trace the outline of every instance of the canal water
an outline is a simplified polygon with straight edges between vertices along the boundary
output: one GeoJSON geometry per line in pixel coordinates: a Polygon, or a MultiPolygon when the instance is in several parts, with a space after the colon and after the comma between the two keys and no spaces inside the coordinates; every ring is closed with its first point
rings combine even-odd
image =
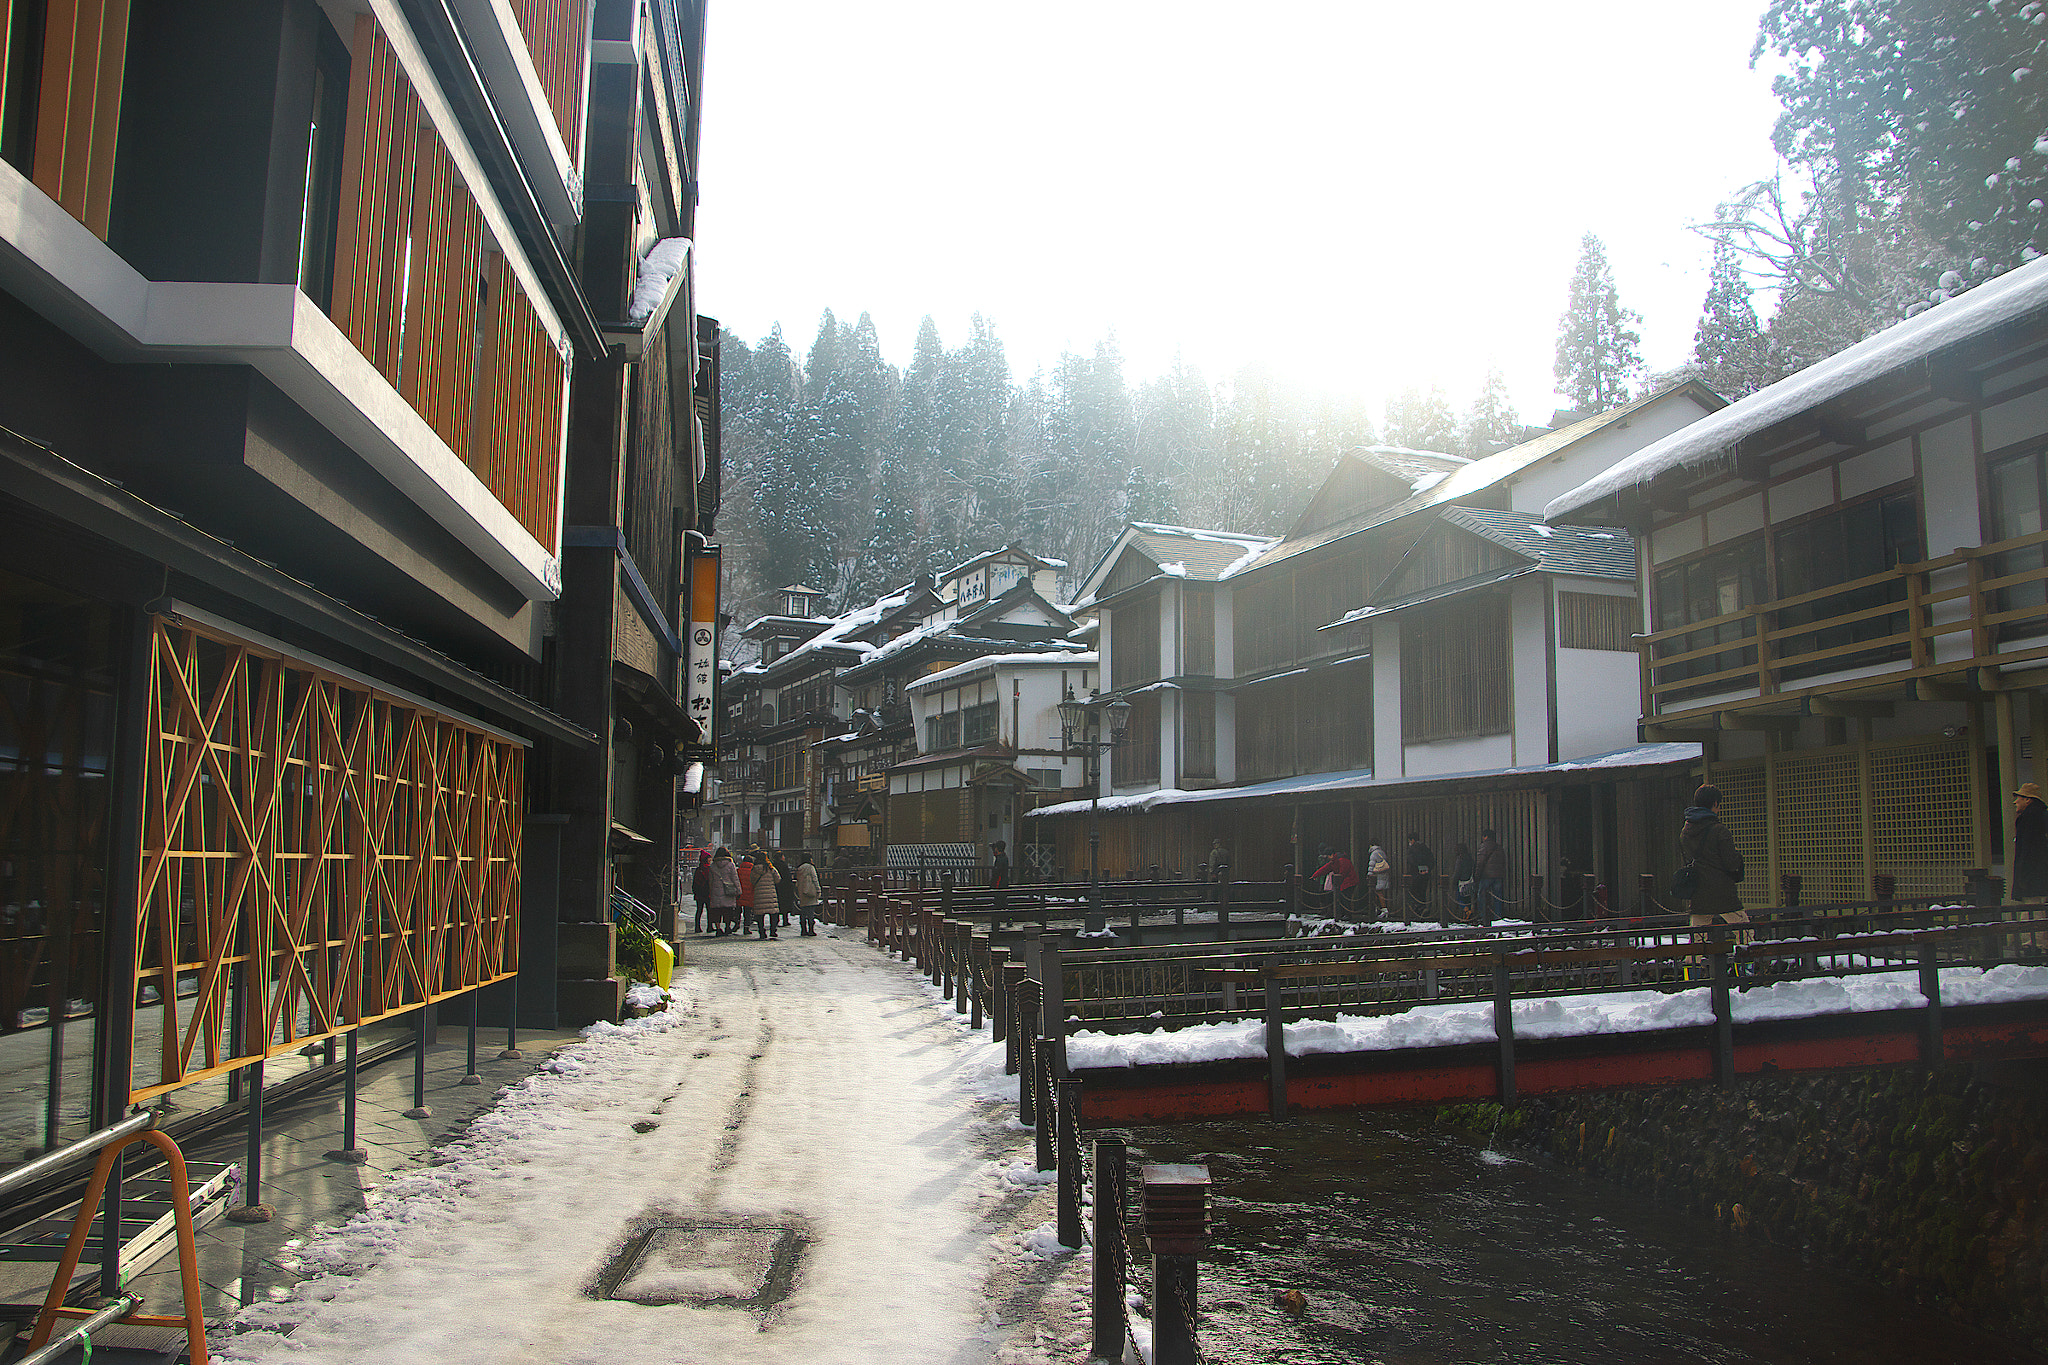
{"type": "Polygon", "coordinates": [[[1724,1232],[1709,1221],[1661,1209],[1647,1197],[1434,1125],[1430,1116],[1378,1113],[1298,1119],[1285,1124],[1221,1123],[1131,1130],[1133,1200],[1139,1162],[1198,1162],[1211,1168],[1212,1241],[1201,1263],[1202,1345],[1206,1361],[1310,1365],[1375,1361],[1383,1365],[1568,1365],[1715,1362],[2003,1365],[2047,1360],[1789,1249],[1724,1232]],[[1293,1287],[1307,1298],[1299,1315],[1279,1307],[1275,1296],[1293,1287]]]}

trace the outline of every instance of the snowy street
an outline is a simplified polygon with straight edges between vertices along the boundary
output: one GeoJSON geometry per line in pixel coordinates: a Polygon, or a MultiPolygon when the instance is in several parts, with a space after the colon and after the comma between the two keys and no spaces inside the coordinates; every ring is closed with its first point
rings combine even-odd
{"type": "Polygon", "coordinates": [[[602,1024],[513,1087],[431,1166],[387,1180],[362,1215],[287,1252],[310,1278],[243,1313],[213,1340],[225,1359],[250,1361],[591,1363],[617,1361],[1009,1362],[1085,1358],[1085,1256],[1040,1258],[1035,1230],[1052,1216],[1049,1191],[1028,1170],[1028,1134],[1014,1129],[998,1049],[966,1032],[910,968],[888,961],[855,934],[803,940],[790,928],[779,941],[690,937],[669,1010],[617,1027],[602,1024]]]}

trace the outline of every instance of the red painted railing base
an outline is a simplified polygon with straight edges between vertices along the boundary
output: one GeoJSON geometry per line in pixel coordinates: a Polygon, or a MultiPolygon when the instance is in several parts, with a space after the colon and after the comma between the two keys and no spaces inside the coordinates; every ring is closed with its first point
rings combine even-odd
{"type": "MultiPolygon", "coordinates": [[[[1289,1057],[1286,1089],[1290,1109],[1310,1110],[1406,1106],[1497,1099],[1500,1094],[1494,1042],[1449,1047],[1289,1057]]],[[[1256,1115],[1268,1112],[1267,1071],[1263,1058],[1227,1062],[1075,1070],[1082,1079],[1080,1115],[1083,1127],[1096,1128],[1256,1115]]],[[[1714,1079],[1711,1026],[1650,1034],[1518,1041],[1514,1086],[1522,1096],[1700,1082],[1714,1079]]],[[[1735,1030],[1734,1073],[1744,1076],[1921,1064],[1924,1014],[1905,1010],[1741,1025],[1735,1030]]],[[[2048,1001],[1943,1009],[1943,1061],[1985,1061],[2048,1057],[2048,1001]]]]}

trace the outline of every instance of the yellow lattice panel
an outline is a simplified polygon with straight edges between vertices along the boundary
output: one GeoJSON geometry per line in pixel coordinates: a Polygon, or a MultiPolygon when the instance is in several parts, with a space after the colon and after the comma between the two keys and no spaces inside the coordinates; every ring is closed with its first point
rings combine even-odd
{"type": "MultiPolygon", "coordinates": [[[[1768,824],[1763,764],[1716,764],[1711,767],[1711,781],[1724,793],[1719,813],[1744,861],[1746,878],[1739,888],[1745,907],[1764,908],[1776,903],[1776,889],[1771,883],[1768,843],[1768,824]]],[[[1671,836],[1675,851],[1677,831],[1671,836]]]]}
{"type": "Polygon", "coordinates": [[[137,927],[134,1099],[139,1100],[516,973],[524,750],[519,744],[355,680],[176,618],[157,617],[151,661],[137,927]]]}
{"type": "MultiPolygon", "coordinates": [[[[1857,757],[1853,750],[1838,749],[1778,755],[1772,758],[1779,872],[1802,877],[1802,902],[1816,904],[1863,900],[1867,895],[1867,880],[1863,863],[1861,798],[1857,757]]],[[[1758,887],[1757,891],[1772,894],[1776,887],[1758,887]]]]}
{"type": "Polygon", "coordinates": [[[1894,876],[1897,894],[1903,897],[1955,894],[1961,890],[1964,869],[1975,864],[1969,754],[1963,743],[1936,741],[1874,749],[1871,756],[1871,804],[1876,872],[1894,876]]]}

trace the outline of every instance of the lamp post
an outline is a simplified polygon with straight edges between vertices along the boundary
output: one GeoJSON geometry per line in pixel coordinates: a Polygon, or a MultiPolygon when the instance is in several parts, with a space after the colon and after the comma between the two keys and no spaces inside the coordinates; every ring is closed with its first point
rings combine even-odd
{"type": "Polygon", "coordinates": [[[1129,702],[1113,694],[1105,699],[1098,691],[1086,699],[1078,699],[1070,691],[1058,704],[1063,730],[1063,745],[1067,748],[1083,748],[1089,751],[1088,783],[1091,791],[1089,906],[1085,921],[1086,932],[1097,933],[1106,927],[1099,876],[1099,807],[1102,752],[1123,743],[1132,708],[1129,702]],[[1077,738],[1092,729],[1095,738],[1077,738]]]}

